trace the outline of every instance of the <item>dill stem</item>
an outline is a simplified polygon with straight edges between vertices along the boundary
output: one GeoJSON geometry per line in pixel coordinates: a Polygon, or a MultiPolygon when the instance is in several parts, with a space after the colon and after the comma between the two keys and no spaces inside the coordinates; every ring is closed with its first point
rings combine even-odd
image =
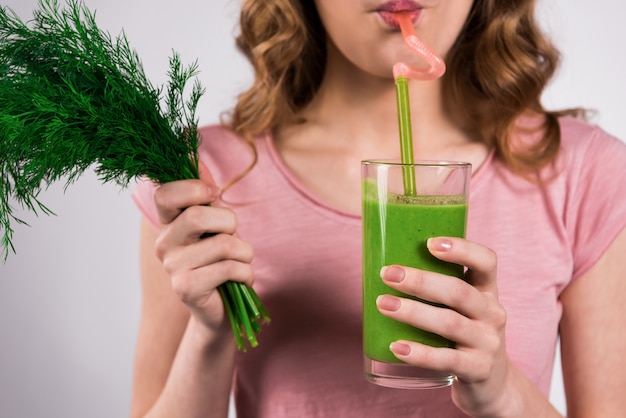
{"type": "Polygon", "coordinates": [[[225,310],[229,319],[236,343],[238,349],[242,351],[246,351],[246,346],[243,340],[240,332],[240,328],[235,314],[232,307],[233,303],[230,297],[226,286],[220,285],[222,286],[218,286],[218,291],[224,304],[225,310]]]}
{"type": "Polygon", "coordinates": [[[229,281],[225,283],[227,288],[234,300],[234,305],[236,309],[237,319],[251,346],[255,348],[258,344],[255,334],[251,324],[250,317],[246,308],[241,291],[241,288],[246,286],[236,282],[229,281]]]}

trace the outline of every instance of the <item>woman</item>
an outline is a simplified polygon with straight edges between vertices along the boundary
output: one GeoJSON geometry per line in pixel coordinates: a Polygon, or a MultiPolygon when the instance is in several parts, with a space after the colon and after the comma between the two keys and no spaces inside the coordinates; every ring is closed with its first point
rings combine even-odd
{"type": "Polygon", "coordinates": [[[255,80],[251,89],[241,95],[228,123],[202,129],[203,181],[174,182],[157,189],[146,183],[139,186],[134,196],[145,217],[142,228],[142,283],[144,298],[138,339],[132,416],[226,416],[232,384],[239,417],[559,416],[547,400],[556,339],[560,335],[569,416],[615,416],[626,407],[618,391],[626,382],[618,371],[626,338],[615,331],[625,317],[626,231],[625,183],[620,178],[626,158],[626,146],[599,129],[574,118],[580,111],[548,112],[540,104],[540,94],[557,66],[558,54],[538,30],[533,16],[534,1],[457,0],[391,1],[359,0],[341,1],[251,0],[242,2],[240,47],[255,66],[255,80]],[[415,158],[470,161],[473,167],[467,239],[432,238],[429,249],[435,257],[467,266],[467,283],[400,266],[384,269],[380,276],[389,286],[420,298],[449,305],[450,311],[387,295],[378,300],[378,310],[393,318],[440,334],[458,343],[456,349],[434,349],[403,340],[389,348],[399,359],[421,367],[450,371],[458,377],[450,388],[434,391],[407,391],[384,388],[366,382],[361,373],[361,293],[360,161],[369,158],[398,158],[399,152],[392,65],[400,61],[421,64],[404,44],[394,16],[399,11],[410,12],[419,38],[445,58],[447,75],[436,81],[410,83],[415,158]],[[245,353],[237,352],[216,286],[229,279],[253,285],[272,316],[272,324],[262,330],[259,346],[245,353]],[[216,235],[200,240],[206,231],[216,235]]]}

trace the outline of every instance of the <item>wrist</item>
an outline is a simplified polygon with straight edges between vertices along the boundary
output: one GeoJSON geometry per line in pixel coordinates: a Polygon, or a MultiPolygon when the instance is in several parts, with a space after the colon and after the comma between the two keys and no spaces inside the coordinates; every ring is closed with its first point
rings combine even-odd
{"type": "Polygon", "coordinates": [[[475,416],[482,418],[517,418],[534,417],[539,418],[562,417],[554,408],[550,403],[546,396],[537,389],[517,367],[510,363],[509,364],[506,377],[500,393],[493,401],[488,409],[482,414],[475,416]]]}
{"type": "Polygon", "coordinates": [[[208,327],[205,323],[193,315],[191,315],[187,326],[187,333],[189,338],[197,348],[206,354],[212,357],[220,354],[225,355],[236,352],[236,345],[232,331],[228,321],[224,321],[221,326],[216,329],[208,327]]]}
{"type": "Polygon", "coordinates": [[[454,384],[457,386],[453,392],[453,398],[454,402],[463,412],[472,417],[477,418],[511,418],[523,416],[523,406],[520,400],[522,396],[519,392],[518,384],[516,375],[517,371],[510,361],[499,378],[492,376],[487,380],[479,382],[465,382],[460,380],[454,384]]]}

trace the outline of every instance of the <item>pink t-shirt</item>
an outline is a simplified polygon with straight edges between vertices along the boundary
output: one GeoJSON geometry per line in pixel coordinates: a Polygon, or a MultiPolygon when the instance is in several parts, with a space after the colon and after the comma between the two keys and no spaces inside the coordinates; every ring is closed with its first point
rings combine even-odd
{"type": "MultiPolygon", "coordinates": [[[[359,216],[330,207],[307,191],[288,170],[273,147],[271,137],[257,137],[258,161],[252,171],[225,194],[223,204],[236,210],[239,222],[238,234],[253,244],[255,252],[254,262],[255,288],[269,311],[273,321],[259,334],[260,346],[238,356],[234,387],[238,417],[249,417],[463,417],[451,402],[449,389],[422,391],[383,388],[366,381],[363,376],[361,337],[361,221],[359,216]]],[[[538,187],[514,174],[493,154],[472,177],[467,239],[483,244],[497,251],[499,298],[507,312],[507,347],[510,358],[547,397],[549,390],[561,311],[559,296],[564,288],[594,264],[626,224],[626,145],[598,128],[570,118],[561,119],[562,150],[555,168],[558,176],[544,187],[538,187]]],[[[249,165],[252,155],[249,147],[221,127],[210,126],[202,129],[201,159],[212,172],[218,184],[225,184],[249,165]]],[[[152,184],[144,181],[136,189],[134,198],[142,212],[157,227],[152,184]]],[[[521,144],[530,139],[519,137],[521,144]]]]}

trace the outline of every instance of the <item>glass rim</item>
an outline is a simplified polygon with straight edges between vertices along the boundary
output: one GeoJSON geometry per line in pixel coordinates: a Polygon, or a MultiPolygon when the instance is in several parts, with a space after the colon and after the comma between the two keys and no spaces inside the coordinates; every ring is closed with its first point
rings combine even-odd
{"type": "Polygon", "coordinates": [[[467,167],[471,167],[472,164],[468,162],[448,160],[416,160],[412,163],[404,163],[398,159],[367,159],[361,161],[361,165],[371,165],[394,166],[402,166],[425,167],[456,167],[460,168],[467,167]]]}

